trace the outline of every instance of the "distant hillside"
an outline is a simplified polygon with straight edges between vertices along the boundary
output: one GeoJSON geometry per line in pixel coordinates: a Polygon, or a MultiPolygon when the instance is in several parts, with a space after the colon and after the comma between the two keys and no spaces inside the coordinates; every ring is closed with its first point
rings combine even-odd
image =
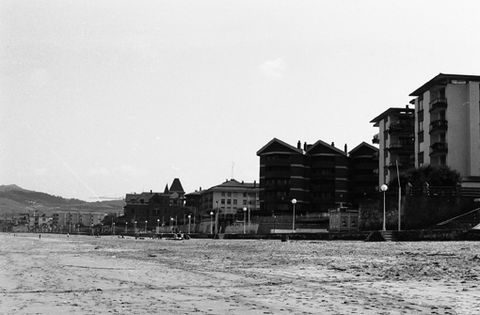
{"type": "Polygon", "coordinates": [[[67,199],[59,196],[55,196],[45,193],[27,190],[15,185],[0,185],[0,215],[13,215],[37,210],[48,215],[55,212],[68,211],[98,212],[103,213],[115,212],[116,213],[123,212],[124,200],[109,200],[94,202],[88,202],[77,199],[67,199]]]}

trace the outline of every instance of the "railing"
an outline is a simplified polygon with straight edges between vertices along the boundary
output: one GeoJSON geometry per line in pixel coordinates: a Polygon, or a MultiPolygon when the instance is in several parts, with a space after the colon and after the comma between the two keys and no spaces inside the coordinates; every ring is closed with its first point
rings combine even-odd
{"type": "Polygon", "coordinates": [[[447,99],[442,97],[439,97],[432,99],[429,104],[429,111],[432,111],[437,109],[446,108],[447,106],[447,99]]]}
{"type": "Polygon", "coordinates": [[[437,130],[447,130],[448,128],[448,121],[444,119],[437,119],[439,120],[435,120],[430,123],[430,130],[429,128],[430,133],[431,133],[437,130]]]}
{"type": "Polygon", "coordinates": [[[448,152],[448,148],[447,143],[443,142],[435,142],[437,143],[433,143],[430,147],[430,155],[439,154],[444,154],[448,152]]]}

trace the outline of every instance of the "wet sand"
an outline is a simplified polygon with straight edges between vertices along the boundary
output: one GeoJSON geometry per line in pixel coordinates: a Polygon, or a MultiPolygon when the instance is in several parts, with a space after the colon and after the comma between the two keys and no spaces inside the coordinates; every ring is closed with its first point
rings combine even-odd
{"type": "Polygon", "coordinates": [[[348,241],[299,241],[281,242],[277,240],[192,240],[181,241],[120,238],[109,236],[98,238],[88,236],[42,235],[41,239],[32,234],[0,234],[0,314],[9,314],[274,314],[480,314],[480,242],[431,242],[371,243],[348,241]]]}

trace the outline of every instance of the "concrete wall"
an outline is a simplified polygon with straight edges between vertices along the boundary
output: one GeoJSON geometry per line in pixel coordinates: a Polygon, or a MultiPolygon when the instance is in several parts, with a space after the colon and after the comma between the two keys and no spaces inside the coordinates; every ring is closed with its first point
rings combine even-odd
{"type": "Polygon", "coordinates": [[[467,167],[468,172],[467,176],[480,176],[480,86],[479,82],[470,82],[468,87],[469,91],[469,102],[468,106],[469,126],[469,159],[467,167]]]}
{"type": "Polygon", "coordinates": [[[467,168],[469,157],[468,125],[468,101],[467,84],[447,84],[445,93],[448,103],[446,113],[446,118],[448,122],[448,129],[446,135],[446,140],[448,147],[448,151],[446,163],[450,167],[460,172],[461,176],[467,176],[468,172],[467,168]]]}

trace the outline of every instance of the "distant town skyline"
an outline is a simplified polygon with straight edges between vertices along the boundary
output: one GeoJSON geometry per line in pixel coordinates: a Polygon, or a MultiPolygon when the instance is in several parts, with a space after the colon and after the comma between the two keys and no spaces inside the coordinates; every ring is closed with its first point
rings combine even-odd
{"type": "Polygon", "coordinates": [[[363,141],[370,143],[376,131],[368,121],[387,108],[405,106],[412,98],[409,94],[440,72],[480,75],[480,44],[474,35],[480,24],[477,16],[480,4],[474,1],[439,2],[427,1],[346,1],[336,2],[310,1],[134,1],[53,1],[43,2],[7,0],[0,2],[0,184],[17,184],[23,188],[87,201],[110,197],[123,197],[127,192],[160,191],[175,178],[179,177],[186,192],[216,185],[229,178],[251,182],[259,178],[259,161],[255,152],[274,137],[291,144],[322,140],[343,150],[345,142],[351,150],[363,141]]]}

